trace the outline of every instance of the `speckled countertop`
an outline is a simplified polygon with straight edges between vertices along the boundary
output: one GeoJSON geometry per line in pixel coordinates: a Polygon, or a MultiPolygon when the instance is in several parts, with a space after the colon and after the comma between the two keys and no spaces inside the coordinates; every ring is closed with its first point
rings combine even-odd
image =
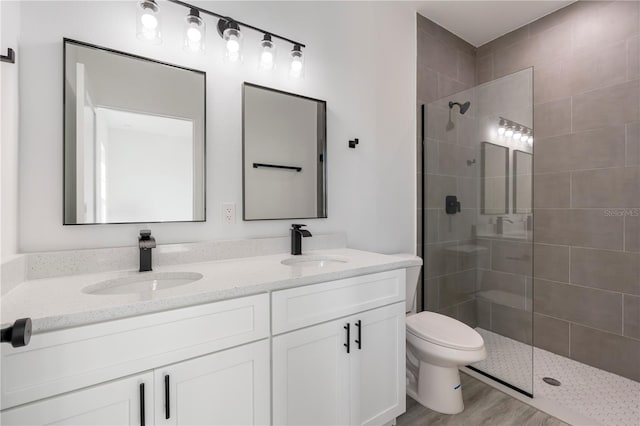
{"type": "Polygon", "coordinates": [[[22,282],[1,298],[1,321],[4,327],[19,318],[28,317],[32,319],[34,333],[83,325],[183,307],[310,284],[420,265],[421,259],[414,257],[397,257],[343,248],[307,252],[304,256],[327,255],[344,257],[347,262],[333,262],[321,267],[284,266],[280,261],[292,257],[288,254],[282,254],[176,265],[155,267],[153,272],[189,272],[202,274],[204,278],[185,285],[145,294],[92,295],[82,292],[83,288],[108,280],[140,274],[136,271],[107,272],[38,279],[22,282]]]}

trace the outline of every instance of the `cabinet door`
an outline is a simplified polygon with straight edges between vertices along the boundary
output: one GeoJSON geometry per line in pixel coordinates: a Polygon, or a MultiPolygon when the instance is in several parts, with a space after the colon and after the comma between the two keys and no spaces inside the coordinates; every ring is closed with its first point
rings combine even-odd
{"type": "Polygon", "coordinates": [[[45,400],[31,403],[15,408],[8,409],[1,413],[1,424],[5,426],[14,425],[65,425],[72,426],[143,425],[154,425],[153,400],[154,396],[153,379],[153,373],[150,372],[80,390],[45,400]],[[141,409],[143,403],[144,409],[144,415],[141,409]]]}
{"type": "Polygon", "coordinates": [[[349,320],[343,319],[322,324],[278,336],[273,339],[273,425],[348,425],[350,420],[349,391],[349,355],[346,351],[346,331],[344,327],[349,320]]]}
{"type": "Polygon", "coordinates": [[[405,303],[403,302],[355,315],[351,320],[355,325],[352,335],[355,342],[351,345],[355,348],[352,359],[352,385],[351,390],[352,410],[351,414],[352,424],[359,425],[383,425],[405,412],[405,381],[405,303]],[[354,343],[359,340],[360,344],[354,343]]]}
{"type": "Polygon", "coordinates": [[[267,339],[161,368],[155,370],[155,416],[157,425],[265,425],[270,423],[269,374],[269,343],[267,339]]]}

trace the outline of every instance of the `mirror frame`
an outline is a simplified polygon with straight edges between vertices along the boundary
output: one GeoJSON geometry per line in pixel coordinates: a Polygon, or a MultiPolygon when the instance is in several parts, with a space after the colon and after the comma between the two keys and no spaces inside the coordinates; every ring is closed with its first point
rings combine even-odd
{"type": "Polygon", "coordinates": [[[510,149],[506,146],[493,143],[484,140],[481,144],[481,186],[480,213],[484,215],[503,215],[509,213],[509,155],[510,149]],[[486,180],[485,174],[486,160],[485,147],[489,145],[500,148],[505,150],[505,208],[503,212],[497,213],[487,213],[485,204],[486,180]]]}
{"type": "MultiPolygon", "coordinates": [[[[513,204],[512,208],[514,214],[530,214],[534,211],[532,206],[529,210],[523,209],[519,209],[517,200],[518,200],[517,194],[518,190],[518,176],[517,172],[518,160],[518,154],[527,154],[530,158],[532,171],[530,176],[533,178],[533,154],[525,151],[519,150],[513,150],[513,169],[512,174],[513,196],[512,194],[513,204]]],[[[531,185],[531,200],[533,195],[533,179],[531,185]]]]}
{"type": "Polygon", "coordinates": [[[207,218],[207,134],[207,85],[206,72],[179,65],[169,63],[146,57],[69,38],[63,36],[62,81],[62,97],[63,101],[62,105],[63,119],[62,123],[63,137],[63,150],[62,154],[63,160],[62,210],[62,222],[63,226],[106,225],[139,224],[166,223],[197,223],[206,222],[207,218]],[[67,178],[66,167],[67,146],[66,111],[67,104],[66,93],[66,83],[67,73],[66,68],[67,48],[67,44],[73,44],[78,46],[100,50],[110,53],[158,64],[196,73],[202,75],[203,81],[204,96],[203,113],[203,139],[202,143],[203,149],[202,153],[203,159],[203,218],[198,220],[154,221],[125,222],[85,223],[66,223],[66,182],[67,178]]]}
{"type": "MultiPolygon", "coordinates": [[[[243,220],[248,222],[255,221],[307,219],[325,219],[328,217],[327,194],[327,102],[323,100],[272,88],[244,81],[242,88],[242,193],[243,215],[243,220]],[[323,210],[322,215],[310,217],[285,217],[257,219],[246,219],[246,213],[245,190],[246,179],[245,172],[245,101],[245,87],[256,88],[311,101],[323,104],[325,117],[322,130],[324,136],[320,148],[318,152],[322,157],[323,166],[322,171],[322,194],[316,194],[318,201],[322,196],[323,210]]],[[[318,179],[315,183],[318,184],[318,179]]]]}

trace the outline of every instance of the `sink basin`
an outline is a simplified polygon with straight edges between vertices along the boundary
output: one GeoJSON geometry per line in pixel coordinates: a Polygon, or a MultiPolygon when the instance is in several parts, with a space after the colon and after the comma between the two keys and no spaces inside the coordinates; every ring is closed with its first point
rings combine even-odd
{"type": "Polygon", "coordinates": [[[305,268],[319,268],[342,263],[347,263],[348,259],[344,257],[331,255],[301,255],[282,260],[281,264],[288,266],[305,268]]]}
{"type": "Polygon", "coordinates": [[[188,284],[201,279],[203,274],[187,272],[169,272],[159,273],[149,272],[100,282],[83,288],[84,293],[95,295],[139,294],[151,294],[155,292],[188,284]]]}

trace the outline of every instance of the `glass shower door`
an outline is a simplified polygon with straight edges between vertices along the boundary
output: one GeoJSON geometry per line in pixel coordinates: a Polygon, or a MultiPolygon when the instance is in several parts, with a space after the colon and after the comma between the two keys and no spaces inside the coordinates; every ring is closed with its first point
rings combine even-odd
{"type": "Polygon", "coordinates": [[[425,106],[423,114],[425,133],[423,148],[423,223],[424,259],[423,308],[453,317],[472,327],[483,336],[488,355],[486,359],[468,367],[493,378],[528,395],[532,395],[533,367],[533,351],[532,278],[533,274],[532,201],[533,117],[532,69],[526,69],[433,102],[425,106]]]}

